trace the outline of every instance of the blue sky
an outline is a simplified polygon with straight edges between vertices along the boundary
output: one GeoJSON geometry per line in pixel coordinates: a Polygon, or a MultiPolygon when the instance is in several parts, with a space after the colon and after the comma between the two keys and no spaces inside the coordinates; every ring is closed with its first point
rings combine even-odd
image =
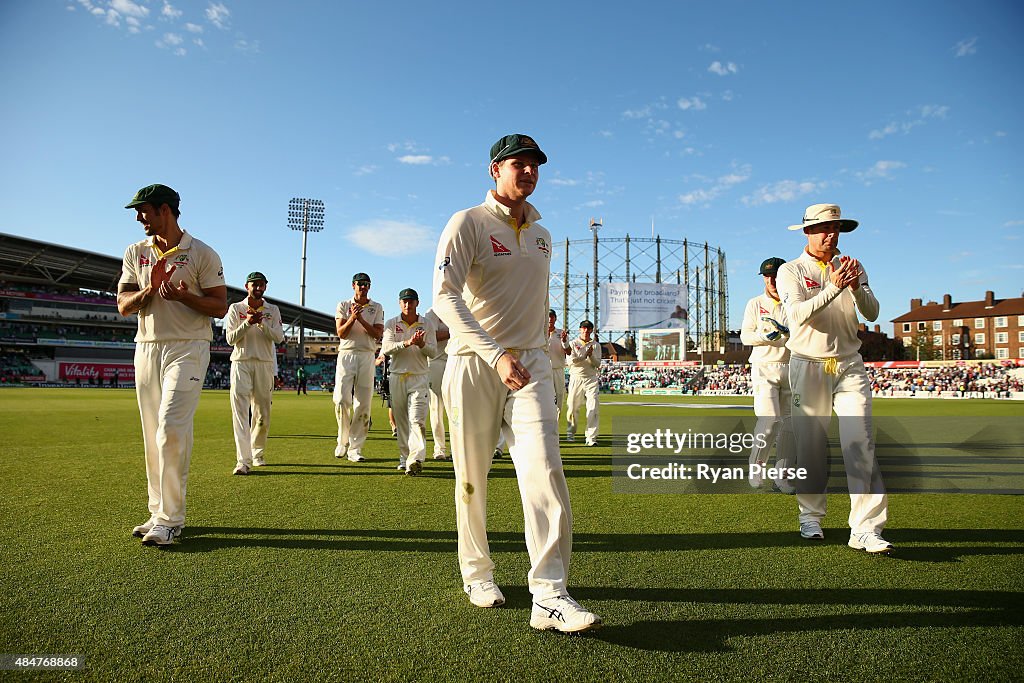
{"type": "Polygon", "coordinates": [[[489,185],[486,168],[489,146],[505,132],[534,135],[550,158],[533,199],[555,240],[586,239],[591,215],[604,218],[603,236],[650,236],[652,219],[662,237],[719,245],[728,255],[731,328],[739,329],[744,301],[761,290],[756,266],[767,256],[798,256],[804,238],[786,230],[812,202],[835,202],[862,226],[841,240],[843,251],[862,260],[881,302],[883,330],[916,299],[978,300],[991,288],[999,298],[1021,296],[1024,285],[1022,175],[1024,112],[1024,6],[1014,2],[657,2],[419,3],[108,0],[11,0],[0,4],[0,144],[0,230],[117,256],[143,233],[123,205],[140,186],[162,181],[182,193],[182,225],[221,252],[229,280],[238,287],[253,268],[268,273],[271,296],[298,302],[301,235],[287,229],[287,204],[292,197],[314,197],[326,202],[326,230],[309,238],[306,305],[328,312],[349,292],[352,272],[365,269],[375,280],[371,294],[394,316],[398,291],[408,285],[429,292],[437,237],[452,212],[481,202],[489,185]]]}

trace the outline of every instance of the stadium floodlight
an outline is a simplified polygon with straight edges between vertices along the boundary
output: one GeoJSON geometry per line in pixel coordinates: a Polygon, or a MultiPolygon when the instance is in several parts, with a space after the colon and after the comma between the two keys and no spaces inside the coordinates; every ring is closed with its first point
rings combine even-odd
{"type": "MultiPolygon", "coordinates": [[[[288,227],[292,230],[301,231],[303,235],[302,244],[300,286],[300,306],[303,310],[305,305],[307,238],[308,232],[321,232],[324,228],[324,219],[325,211],[323,201],[315,199],[301,198],[294,198],[289,201],[288,214],[288,227]]],[[[300,361],[304,359],[304,319],[300,310],[299,327],[299,344],[298,353],[300,361]]]]}
{"type": "Polygon", "coordinates": [[[592,217],[589,223],[589,227],[593,234],[593,281],[594,323],[596,332],[600,330],[599,304],[600,279],[599,275],[598,238],[598,232],[603,225],[603,219],[594,218],[592,217]]]}

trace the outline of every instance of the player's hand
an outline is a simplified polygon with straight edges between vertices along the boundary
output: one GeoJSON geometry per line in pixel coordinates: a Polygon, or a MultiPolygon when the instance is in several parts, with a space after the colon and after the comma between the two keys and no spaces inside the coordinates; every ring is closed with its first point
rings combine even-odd
{"type": "Polygon", "coordinates": [[[364,307],[362,304],[352,303],[350,307],[350,318],[359,318],[364,307]]]}
{"type": "Polygon", "coordinates": [[[425,332],[421,330],[416,331],[411,339],[411,343],[421,348],[422,349],[425,345],[425,332]]]}
{"type": "Polygon", "coordinates": [[[248,317],[249,323],[253,325],[256,325],[261,323],[263,319],[263,313],[257,310],[249,311],[248,317]]]}
{"type": "Polygon", "coordinates": [[[840,257],[840,266],[832,271],[830,275],[830,280],[837,288],[844,288],[847,284],[849,277],[849,258],[844,256],[840,257]]]}
{"type": "Polygon", "coordinates": [[[563,330],[561,333],[560,337],[560,341],[564,344],[566,343],[568,338],[567,331],[563,330]]]}
{"type": "Polygon", "coordinates": [[[187,287],[183,280],[179,280],[178,285],[173,285],[169,280],[161,285],[159,293],[163,299],[173,301],[182,301],[188,296],[189,292],[187,287]]]}
{"type": "Polygon", "coordinates": [[[495,368],[504,385],[515,391],[521,389],[529,383],[531,376],[529,372],[512,354],[505,352],[497,361],[495,368]]]}
{"type": "Polygon", "coordinates": [[[164,284],[169,283],[172,276],[176,270],[176,266],[171,266],[170,270],[167,270],[165,258],[161,258],[152,266],[151,273],[150,286],[152,291],[158,292],[164,284]]]}
{"type": "Polygon", "coordinates": [[[847,263],[849,268],[849,273],[847,281],[847,285],[853,290],[859,289],[859,282],[861,271],[860,265],[858,260],[851,257],[840,257],[848,259],[847,263]]]}

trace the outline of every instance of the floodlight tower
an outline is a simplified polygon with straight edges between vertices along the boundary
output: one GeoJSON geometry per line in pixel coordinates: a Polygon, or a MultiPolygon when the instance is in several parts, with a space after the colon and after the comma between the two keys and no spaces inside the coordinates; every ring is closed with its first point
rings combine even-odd
{"type": "Polygon", "coordinates": [[[598,265],[599,258],[598,255],[598,231],[603,225],[603,219],[595,218],[590,219],[589,227],[593,234],[593,290],[594,312],[594,320],[595,330],[600,330],[599,307],[599,289],[600,285],[598,265]]]}
{"type": "MultiPolygon", "coordinates": [[[[302,245],[300,287],[300,308],[305,309],[305,282],[306,270],[307,238],[308,232],[321,232],[324,228],[324,204],[322,200],[303,198],[294,198],[289,201],[288,216],[288,228],[303,232],[302,245]]],[[[299,326],[299,341],[298,356],[300,361],[304,359],[304,334],[305,330],[303,315],[300,311],[299,326]]]]}

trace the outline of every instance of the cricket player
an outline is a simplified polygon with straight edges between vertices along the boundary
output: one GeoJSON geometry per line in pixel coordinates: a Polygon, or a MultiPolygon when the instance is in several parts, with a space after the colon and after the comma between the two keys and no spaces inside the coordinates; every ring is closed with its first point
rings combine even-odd
{"type": "Polygon", "coordinates": [[[227,291],[220,256],[211,248],[178,226],[180,196],[171,188],[160,183],[141,188],[124,208],[133,209],[148,238],[126,248],[116,297],[121,316],[138,315],[134,363],[136,387],[144,441],[150,519],[131,530],[145,545],[168,546],[180,535],[185,523],[187,481],[193,441],[193,423],[209,361],[212,336],[211,318],[223,317],[227,311],[227,291]]]}
{"type": "MultiPolygon", "coordinates": [[[[753,432],[763,438],[755,440],[749,459],[750,464],[766,465],[772,444],[776,442],[776,468],[786,468],[793,460],[795,454],[790,416],[791,396],[789,381],[789,363],[790,353],[786,346],[790,333],[786,323],[787,319],[778,294],[776,279],[779,267],[785,263],[784,259],[774,257],[765,260],[758,271],[764,281],[764,291],[760,295],[749,300],[746,306],[741,331],[741,343],[753,347],[750,358],[754,401],[754,413],[758,418],[753,432]]],[[[777,479],[773,482],[778,490],[785,493],[795,493],[795,488],[786,479],[777,479]]],[[[762,482],[761,474],[750,472],[748,480],[752,487],[759,488],[762,482]]]]}
{"type": "Polygon", "coordinates": [[[439,242],[434,283],[434,310],[450,329],[449,360],[442,386],[448,414],[456,480],[455,495],[459,561],[465,590],[473,606],[497,607],[506,600],[494,580],[486,529],[487,477],[499,431],[504,433],[516,473],[524,511],[526,542],[531,564],[527,582],[534,601],[529,625],[536,629],[575,632],[597,628],[602,620],[571,598],[566,590],[572,541],[572,517],[568,491],[559,452],[554,393],[544,317],[547,310],[551,247],[550,232],[536,222],[541,216],[527,200],[537,186],[540,165],[548,160],[532,137],[515,133],[501,138],[490,149],[489,173],[495,184],[481,205],[455,213],[446,225],[439,242]]]}
{"type": "Polygon", "coordinates": [[[277,306],[265,301],[264,297],[268,282],[262,272],[254,271],[247,276],[245,287],[249,297],[230,306],[225,321],[226,342],[232,346],[230,380],[230,400],[233,418],[233,429],[236,448],[236,464],[233,475],[247,475],[251,467],[266,465],[264,454],[268,437],[274,380],[276,372],[276,345],[284,340],[281,315],[277,306]]]}
{"type": "Polygon", "coordinates": [[[560,423],[562,409],[565,403],[566,393],[565,374],[566,358],[570,351],[566,331],[556,327],[557,315],[554,309],[550,309],[548,315],[548,351],[552,367],[552,377],[555,394],[557,410],[557,419],[560,423]]]}
{"type": "Polygon", "coordinates": [[[579,407],[585,403],[586,419],[585,446],[596,446],[599,429],[599,371],[602,354],[600,344],[592,335],[594,326],[590,320],[584,320],[580,325],[580,336],[569,343],[569,381],[567,423],[567,440],[571,442],[575,440],[579,407]]]}
{"type": "Polygon", "coordinates": [[[437,353],[436,331],[432,323],[417,313],[419,301],[418,294],[414,289],[406,288],[399,293],[399,307],[402,314],[385,322],[381,353],[391,357],[390,380],[390,390],[398,440],[400,465],[404,465],[406,474],[414,476],[421,473],[426,451],[426,421],[429,399],[428,359],[437,353]]]}
{"type": "Polygon", "coordinates": [[[859,222],[842,218],[838,204],[815,204],[806,209],[802,224],[790,226],[789,230],[803,230],[808,243],[800,257],[779,267],[778,289],[790,327],[790,377],[793,423],[798,467],[808,469],[808,481],[796,483],[801,537],[812,539],[823,539],[821,521],[826,513],[827,453],[827,431],[833,409],[839,418],[839,432],[851,501],[849,547],[873,553],[888,553],[894,547],[880,535],[887,521],[887,498],[875,454],[871,415],[871,389],[859,351],[860,341],[857,336],[858,313],[870,322],[878,318],[879,304],[869,285],[867,273],[858,260],[838,253],[839,234],[854,230],[859,222]]]}
{"type": "Polygon", "coordinates": [[[339,302],[336,309],[336,328],[339,339],[336,379],[333,397],[338,428],[338,433],[335,457],[357,462],[365,461],[361,451],[367,436],[369,425],[376,352],[384,331],[383,306],[367,297],[372,282],[366,273],[360,271],[352,277],[353,298],[339,302]]]}
{"type": "Polygon", "coordinates": [[[447,347],[450,334],[448,327],[440,319],[431,308],[423,317],[434,324],[436,331],[437,347],[436,354],[428,360],[429,391],[430,395],[429,408],[429,418],[433,442],[433,460],[444,461],[450,459],[447,448],[445,420],[446,411],[442,396],[442,381],[448,358],[447,347]]]}

